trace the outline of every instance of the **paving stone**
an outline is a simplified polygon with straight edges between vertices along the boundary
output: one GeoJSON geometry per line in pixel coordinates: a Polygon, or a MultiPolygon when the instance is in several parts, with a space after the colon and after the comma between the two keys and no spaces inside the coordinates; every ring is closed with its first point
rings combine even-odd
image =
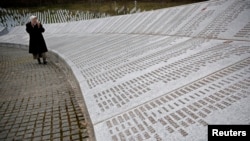
{"type": "Polygon", "coordinates": [[[50,138],[50,135],[44,135],[46,136],[42,136],[42,140],[50,140],[51,136],[50,138]]]}
{"type": "Polygon", "coordinates": [[[61,138],[53,138],[53,141],[61,141],[61,138]]]}
{"type": "Polygon", "coordinates": [[[5,132],[1,132],[0,135],[0,139],[6,139],[7,135],[7,133],[5,132]]]}
{"type": "Polygon", "coordinates": [[[27,134],[35,132],[34,131],[34,129],[27,129],[26,132],[27,134]]]}
{"type": "Polygon", "coordinates": [[[76,134],[71,136],[72,140],[79,140],[80,137],[79,134],[76,134]]]}
{"type": "Polygon", "coordinates": [[[27,130],[33,130],[34,129],[34,125],[28,125],[27,128],[27,130]]]}
{"type": "Polygon", "coordinates": [[[14,139],[16,141],[22,141],[23,137],[24,136],[15,136],[14,139]]]}
{"type": "Polygon", "coordinates": [[[88,138],[89,137],[87,129],[83,129],[85,130],[82,130],[82,135],[81,133],[82,138],[88,138]]]}
{"type": "Polygon", "coordinates": [[[16,135],[17,136],[23,136],[25,132],[26,131],[18,131],[16,135]]]}
{"type": "Polygon", "coordinates": [[[10,125],[8,126],[3,127],[6,129],[4,130],[8,130],[12,128],[12,126],[10,125]]]}
{"type": "Polygon", "coordinates": [[[32,133],[26,133],[24,136],[25,139],[31,138],[33,136],[32,133]]]}
{"type": "Polygon", "coordinates": [[[79,134],[79,130],[71,130],[71,135],[78,135],[79,134]]]}
{"type": "Polygon", "coordinates": [[[42,137],[35,137],[34,136],[33,141],[41,141],[42,139],[42,137]]]}
{"type": "Polygon", "coordinates": [[[71,141],[70,136],[65,136],[61,139],[64,141],[71,141]]]}
{"type": "Polygon", "coordinates": [[[63,131],[63,136],[70,136],[71,132],[70,134],[70,131],[63,131]]]}
{"type": "Polygon", "coordinates": [[[23,127],[21,124],[21,126],[18,130],[18,132],[24,132],[26,129],[26,127],[23,127]]]}
{"type": "Polygon", "coordinates": [[[9,138],[8,138],[3,141],[13,141],[15,139],[9,138]]]}
{"type": "Polygon", "coordinates": [[[46,130],[44,128],[43,133],[43,135],[49,135],[51,133],[50,129],[46,130]]]}
{"type": "Polygon", "coordinates": [[[56,132],[58,133],[53,133],[53,137],[58,138],[56,137],[61,137],[62,132],[61,134],[61,132],[56,132]]]}

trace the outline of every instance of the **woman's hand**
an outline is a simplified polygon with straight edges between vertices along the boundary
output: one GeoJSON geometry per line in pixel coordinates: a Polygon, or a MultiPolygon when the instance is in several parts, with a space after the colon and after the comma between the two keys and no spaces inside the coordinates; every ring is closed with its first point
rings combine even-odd
{"type": "Polygon", "coordinates": [[[37,21],[38,28],[40,28],[40,24],[41,25],[39,21],[37,21]]]}

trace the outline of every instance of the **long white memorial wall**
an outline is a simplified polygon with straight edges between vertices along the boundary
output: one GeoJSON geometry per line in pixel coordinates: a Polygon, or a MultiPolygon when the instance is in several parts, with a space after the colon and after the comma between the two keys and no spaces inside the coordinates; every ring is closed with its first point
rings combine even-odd
{"type": "MultiPolygon", "coordinates": [[[[135,14],[84,21],[44,25],[46,29],[45,37],[50,50],[58,54],[66,61],[73,71],[80,85],[94,128],[97,141],[150,140],[168,140],[172,141],[187,140],[207,140],[207,124],[250,124],[250,108],[249,104],[250,96],[250,10],[250,0],[220,0],[218,1],[210,1],[182,6],[135,14]]],[[[28,37],[24,27],[16,27],[8,34],[0,37],[0,42],[5,43],[28,44],[28,37]]]]}

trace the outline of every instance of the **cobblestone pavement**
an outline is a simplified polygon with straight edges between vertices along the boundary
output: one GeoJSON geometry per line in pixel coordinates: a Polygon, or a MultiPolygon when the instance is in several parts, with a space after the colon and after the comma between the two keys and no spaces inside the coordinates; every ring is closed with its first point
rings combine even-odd
{"type": "Polygon", "coordinates": [[[58,66],[50,62],[46,65],[39,65],[36,61],[32,59],[32,56],[28,54],[26,50],[14,48],[0,47],[0,141],[20,140],[29,141],[39,141],[50,140],[57,141],[61,140],[66,141],[76,140],[82,141],[89,140],[88,133],[86,128],[84,115],[81,109],[77,103],[77,99],[74,88],[72,87],[65,74],[58,66]]]}

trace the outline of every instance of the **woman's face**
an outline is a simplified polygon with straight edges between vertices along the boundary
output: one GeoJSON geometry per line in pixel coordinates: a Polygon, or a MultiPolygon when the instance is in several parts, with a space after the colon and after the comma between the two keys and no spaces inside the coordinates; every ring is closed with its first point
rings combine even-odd
{"type": "Polygon", "coordinates": [[[34,24],[38,23],[37,22],[37,18],[34,18],[30,21],[34,24]]]}

